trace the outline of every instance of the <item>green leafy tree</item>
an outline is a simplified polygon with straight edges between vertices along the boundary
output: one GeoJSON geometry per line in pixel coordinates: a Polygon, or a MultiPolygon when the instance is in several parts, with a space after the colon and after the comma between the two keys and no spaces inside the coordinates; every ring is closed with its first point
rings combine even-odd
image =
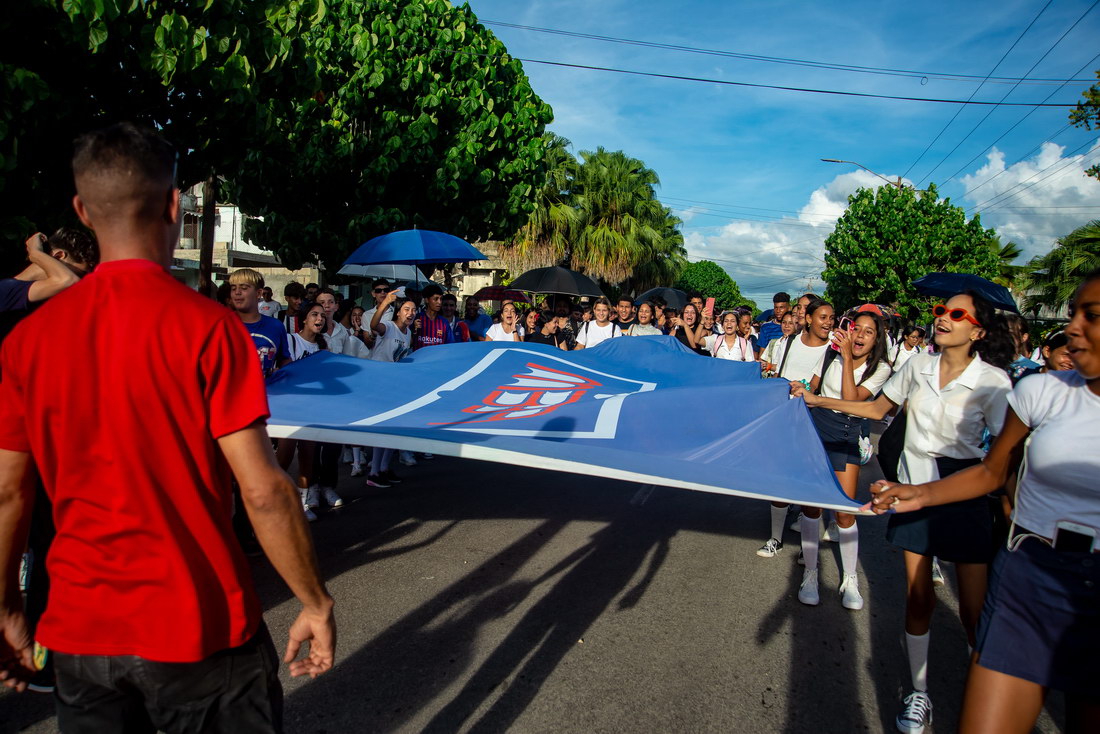
{"type": "Polygon", "coordinates": [[[542,135],[553,113],[534,93],[520,63],[509,56],[503,44],[477,21],[468,6],[454,7],[444,0],[349,0],[331,5],[325,23],[304,36],[309,52],[322,64],[320,90],[312,96],[280,101],[271,108],[280,138],[265,149],[249,151],[244,162],[227,176],[230,195],[251,218],[244,229],[251,240],[276,252],[289,268],[317,258],[333,271],[354,248],[375,235],[413,227],[446,231],[472,240],[508,236],[525,222],[545,174],[547,147],[542,135]]]}
{"type": "Polygon", "coordinates": [[[1037,314],[1041,308],[1046,307],[1057,311],[1066,305],[1079,287],[1085,275],[1100,267],[1100,220],[1094,220],[1057,240],[1055,245],[1048,253],[1031,259],[1019,283],[1020,287],[1025,293],[1023,306],[1025,311],[1037,314]]]}
{"type": "Polygon", "coordinates": [[[996,232],[982,227],[978,215],[968,221],[962,208],[952,205],[948,199],[940,200],[933,185],[924,191],[885,185],[876,189],[861,189],[849,197],[849,205],[825,243],[825,269],[822,276],[827,285],[826,296],[839,311],[868,302],[889,304],[912,319],[930,302],[912,287],[913,281],[931,272],[961,272],[992,278],[998,275],[999,258],[992,245],[996,232]]]}
{"type": "Polygon", "coordinates": [[[248,149],[261,148],[270,120],[266,106],[281,95],[296,96],[316,87],[314,63],[302,53],[301,33],[324,18],[324,0],[64,0],[21,0],[17,11],[0,14],[0,211],[0,237],[19,242],[36,228],[51,228],[70,215],[72,189],[69,142],[79,133],[123,119],[160,129],[181,151],[179,179],[184,187],[235,167],[248,149]]]}
{"type": "Polygon", "coordinates": [[[749,306],[755,310],[755,304],[742,295],[737,284],[723,268],[713,261],[703,260],[687,264],[683,269],[674,287],[689,292],[699,292],[705,297],[714,297],[717,311],[727,310],[743,306],[749,306]]]}
{"type": "MultiPolygon", "coordinates": [[[[1100,84],[1095,84],[1084,92],[1083,99],[1071,112],[1069,116],[1071,124],[1089,130],[1100,127],[1100,84]]],[[[1087,175],[1100,179],[1100,165],[1095,165],[1085,171],[1087,175]]],[[[1100,79],[1100,69],[1095,73],[1100,79]]]]}

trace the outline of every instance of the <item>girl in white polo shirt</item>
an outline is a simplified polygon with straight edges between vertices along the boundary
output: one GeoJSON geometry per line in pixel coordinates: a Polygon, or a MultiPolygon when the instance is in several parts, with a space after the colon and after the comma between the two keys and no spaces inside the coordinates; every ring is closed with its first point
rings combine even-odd
{"type": "MultiPolygon", "coordinates": [[[[936,355],[915,354],[884,386],[881,394],[874,402],[843,401],[802,393],[808,405],[821,406],[879,421],[896,406],[908,402],[904,447],[898,468],[899,479],[914,483],[933,481],[980,462],[985,428],[994,436],[1001,432],[1011,383],[1004,369],[1014,359],[1015,345],[1003,318],[980,295],[960,294],[934,307],[936,355]]],[[[995,506],[983,496],[906,515],[891,516],[886,538],[904,549],[907,583],[905,637],[913,688],[896,723],[900,731],[919,733],[931,722],[932,705],[927,693],[927,669],[930,623],[936,600],[932,578],[932,557],[955,562],[959,593],[959,615],[972,645],[987,584],[988,568],[995,551],[995,506]]]]}
{"type": "Polygon", "coordinates": [[[1066,332],[1068,351],[1077,371],[1054,371],[1022,378],[1008,399],[1010,407],[1001,432],[983,463],[942,480],[912,486],[880,482],[872,487],[874,511],[908,513],[946,504],[963,502],[1003,485],[1023,461],[1024,469],[1017,488],[1009,542],[995,560],[967,685],[960,731],[1031,732],[1043,705],[1046,690],[1052,688],[1066,692],[1068,732],[1100,732],[1100,707],[1096,699],[1097,663],[1100,658],[1100,482],[1100,280],[1100,269],[1087,276],[1075,295],[1066,332]]]}

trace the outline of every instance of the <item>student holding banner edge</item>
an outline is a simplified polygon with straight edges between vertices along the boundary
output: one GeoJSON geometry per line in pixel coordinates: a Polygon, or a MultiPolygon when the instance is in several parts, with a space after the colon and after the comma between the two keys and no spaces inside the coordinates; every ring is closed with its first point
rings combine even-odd
{"type": "MultiPolygon", "coordinates": [[[[1005,370],[1016,351],[1006,324],[987,301],[973,293],[960,294],[933,308],[938,355],[915,355],[884,385],[881,396],[870,402],[839,400],[796,389],[810,407],[820,406],[879,421],[896,406],[908,402],[904,447],[898,469],[899,477],[908,482],[932,481],[978,463],[984,455],[981,446],[985,429],[995,436],[1001,432],[1011,384],[1005,370]]],[[[984,496],[890,519],[886,538],[904,550],[907,582],[905,634],[913,691],[904,699],[904,708],[896,723],[901,732],[922,732],[932,719],[932,703],[927,693],[927,669],[930,625],[936,601],[932,577],[932,557],[955,562],[959,591],[959,615],[971,644],[986,590],[988,567],[995,550],[995,520],[1000,508],[984,496]]]]}
{"type": "Polygon", "coordinates": [[[1100,443],[1100,269],[1088,274],[1073,299],[1065,335],[1076,371],[1054,371],[1022,378],[1009,397],[1004,427],[982,463],[939,480],[913,485],[878,482],[872,488],[874,512],[908,513],[970,500],[1002,486],[1023,462],[1008,545],[997,555],[977,635],[960,724],[960,732],[1031,732],[1049,688],[1066,692],[1068,732],[1100,732],[1100,707],[1096,695],[1096,663],[1100,658],[1100,503],[1096,482],[1100,464],[1096,448],[1100,443]]]}

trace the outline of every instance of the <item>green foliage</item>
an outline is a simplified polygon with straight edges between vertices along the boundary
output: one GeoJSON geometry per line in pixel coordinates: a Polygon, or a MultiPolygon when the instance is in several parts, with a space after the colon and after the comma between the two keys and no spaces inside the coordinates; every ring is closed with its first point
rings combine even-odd
{"type": "Polygon", "coordinates": [[[1002,245],[999,237],[995,236],[990,242],[990,247],[998,257],[998,269],[997,276],[993,278],[994,282],[1009,288],[1014,286],[1016,278],[1024,272],[1026,266],[1014,264],[1015,260],[1023,253],[1019,245],[1011,241],[1002,245]]]}
{"type": "Polygon", "coordinates": [[[444,0],[348,0],[331,4],[326,21],[303,36],[309,54],[321,63],[319,91],[311,96],[275,100],[270,109],[279,136],[264,149],[248,151],[242,164],[227,172],[228,194],[250,216],[244,233],[256,243],[275,251],[289,268],[317,257],[333,270],[358,245],[377,234],[413,227],[442,230],[473,240],[505,236],[523,224],[533,206],[535,189],[544,182],[546,147],[542,134],[553,113],[531,88],[519,62],[509,57],[503,44],[478,22],[467,5],[456,9],[444,0]]]}
{"type": "Polygon", "coordinates": [[[659,180],[655,172],[639,160],[627,156],[621,151],[582,151],[580,162],[568,152],[568,141],[556,136],[548,140],[548,173],[537,197],[535,208],[527,222],[507,244],[503,255],[515,271],[557,263],[606,282],[606,292],[639,292],[675,281],[686,262],[680,220],[655,197],[659,180]]]}
{"type": "MultiPolygon", "coordinates": [[[[1095,84],[1083,93],[1084,98],[1071,112],[1069,116],[1071,124],[1089,130],[1100,127],[1100,84],[1095,84]]],[[[1087,175],[1100,179],[1100,165],[1095,165],[1086,171],[1087,175]]],[[[1095,73],[1100,79],[1100,69],[1095,73]]]]}
{"type": "Polygon", "coordinates": [[[1084,276],[1100,267],[1100,220],[1094,220],[1057,240],[1055,246],[1046,254],[1033,258],[1026,267],[1026,271],[1020,279],[1019,286],[1025,293],[1023,307],[1024,311],[1036,314],[1044,307],[1057,311],[1066,305],[1082,282],[1084,276]]]}
{"type": "Polygon", "coordinates": [[[303,55],[299,39],[303,30],[324,19],[324,0],[168,0],[22,0],[18,12],[0,15],[0,238],[20,242],[35,228],[50,229],[71,215],[70,141],[81,132],[124,119],[159,128],[181,150],[180,180],[185,186],[202,179],[217,167],[232,168],[249,148],[262,148],[268,121],[267,103],[280,95],[295,96],[316,86],[314,63],[303,55]]]}
{"type": "Polygon", "coordinates": [[[727,272],[715,262],[703,260],[685,265],[673,287],[689,292],[700,292],[705,298],[714,297],[717,312],[743,306],[749,306],[756,312],[755,304],[742,295],[737,284],[727,272]]]}
{"type": "Polygon", "coordinates": [[[849,207],[838,221],[834,231],[825,241],[825,271],[821,274],[827,285],[826,296],[839,311],[870,302],[892,305],[908,318],[913,318],[930,303],[911,286],[913,281],[931,272],[961,272],[992,278],[998,275],[999,259],[992,246],[995,233],[982,227],[978,216],[968,221],[962,208],[952,205],[948,199],[939,200],[934,186],[919,192],[907,187],[885,186],[875,189],[861,189],[849,197],[849,207]]]}

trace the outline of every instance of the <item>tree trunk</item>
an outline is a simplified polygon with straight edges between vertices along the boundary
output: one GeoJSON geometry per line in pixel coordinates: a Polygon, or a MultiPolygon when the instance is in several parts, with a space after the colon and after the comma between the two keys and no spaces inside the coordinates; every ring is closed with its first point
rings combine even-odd
{"type": "Polygon", "coordinates": [[[202,212],[199,266],[199,279],[198,292],[210,298],[214,298],[216,294],[212,278],[216,212],[217,182],[216,176],[210,175],[205,182],[203,188],[203,208],[202,212]]]}

